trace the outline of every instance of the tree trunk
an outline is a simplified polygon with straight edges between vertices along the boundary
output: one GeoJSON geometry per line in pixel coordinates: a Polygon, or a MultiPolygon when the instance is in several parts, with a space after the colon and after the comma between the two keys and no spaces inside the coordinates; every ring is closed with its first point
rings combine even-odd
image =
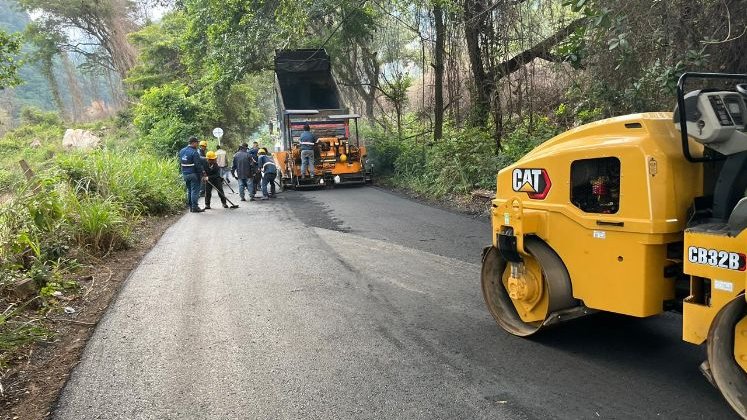
{"type": "Polygon", "coordinates": [[[60,55],[62,61],[63,67],[65,71],[67,79],[69,91],[71,96],[71,120],[75,122],[81,121],[84,113],[83,95],[77,80],[77,76],[75,72],[74,66],[66,52],[60,55]]]}
{"type": "Polygon", "coordinates": [[[351,49],[347,53],[347,59],[340,60],[336,62],[337,74],[340,78],[342,85],[351,89],[362,101],[364,105],[364,112],[369,125],[374,126],[375,122],[375,116],[376,96],[379,84],[379,72],[380,66],[376,52],[372,52],[364,46],[351,45],[351,49]]]}
{"type": "MultiPolygon", "coordinates": [[[[112,56],[112,60],[115,68],[121,79],[125,79],[129,70],[134,67],[137,57],[137,52],[127,38],[128,33],[133,29],[132,24],[124,14],[123,16],[115,16],[110,19],[108,25],[109,26],[110,38],[101,41],[110,45],[109,51],[112,56]]],[[[121,8],[126,11],[126,6],[122,5],[121,8]]]]}
{"type": "Polygon", "coordinates": [[[433,66],[434,70],[434,121],[433,136],[436,141],[441,139],[443,135],[444,105],[443,87],[444,73],[444,58],[445,36],[444,14],[443,8],[437,1],[433,8],[435,24],[435,41],[434,62],[433,66]]]}
{"type": "Polygon", "coordinates": [[[470,123],[474,126],[486,126],[490,110],[492,89],[487,72],[485,71],[480,44],[480,39],[482,23],[485,18],[485,10],[482,0],[464,0],[464,25],[465,37],[470,64],[474,85],[473,109],[471,113],[470,123]]]}
{"type": "Polygon", "coordinates": [[[52,94],[53,101],[64,121],[68,119],[66,106],[62,98],[56,76],[54,73],[54,56],[48,56],[43,58],[42,62],[39,63],[41,73],[45,79],[46,79],[52,94]]]}

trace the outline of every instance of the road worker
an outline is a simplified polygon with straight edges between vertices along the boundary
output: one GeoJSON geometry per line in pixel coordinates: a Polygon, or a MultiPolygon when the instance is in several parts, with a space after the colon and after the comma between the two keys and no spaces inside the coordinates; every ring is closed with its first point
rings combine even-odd
{"type": "Polygon", "coordinates": [[[226,180],[224,181],[230,185],[230,171],[227,166],[227,154],[225,150],[220,146],[222,145],[217,145],[215,155],[216,153],[216,162],[220,169],[221,177],[226,180]]]}
{"type": "Polygon", "coordinates": [[[258,154],[260,147],[259,148],[259,143],[255,141],[256,142],[253,142],[251,149],[248,150],[248,152],[255,160],[258,158],[258,154]]]}
{"type": "Polygon", "coordinates": [[[256,170],[253,176],[255,194],[259,189],[261,180],[261,176],[259,167],[257,163],[258,159],[259,143],[255,141],[252,145],[252,148],[248,150],[248,152],[255,166],[256,170]]]}
{"type": "MultiPolygon", "coordinates": [[[[202,164],[203,168],[208,165],[205,157],[206,157],[207,148],[208,144],[206,140],[203,140],[199,142],[199,147],[198,152],[202,159],[202,164]]],[[[203,180],[200,185],[200,195],[201,197],[205,195],[205,181],[203,180]]]]}
{"type": "Polygon", "coordinates": [[[200,208],[198,203],[200,194],[200,187],[202,179],[205,176],[202,159],[197,149],[198,139],[194,137],[190,137],[188,146],[180,150],[179,155],[182,176],[185,182],[185,186],[187,191],[187,203],[190,208],[190,212],[194,212],[198,213],[204,211],[200,208]]]}
{"type": "Polygon", "coordinates": [[[207,160],[207,164],[205,171],[207,178],[205,197],[205,210],[211,209],[212,190],[215,188],[224,208],[228,208],[222,182],[221,169],[217,162],[217,156],[215,151],[208,151],[206,155],[207,160]]]}
{"type": "Polygon", "coordinates": [[[300,145],[301,165],[301,179],[305,178],[306,171],[307,167],[309,171],[309,176],[313,178],[315,174],[314,149],[319,140],[310,130],[310,126],[306,123],[303,127],[303,131],[299,138],[300,145]]]}
{"type": "Polygon", "coordinates": [[[261,148],[259,151],[258,165],[262,173],[261,186],[263,197],[262,195],[262,200],[266,200],[275,195],[275,184],[274,182],[276,177],[277,169],[273,159],[267,152],[266,148],[261,148]],[[268,196],[267,186],[269,182],[271,192],[268,196]]]}
{"type": "Polygon", "coordinates": [[[246,201],[245,189],[249,191],[249,201],[254,201],[255,194],[254,189],[253,175],[256,171],[256,165],[247,151],[248,147],[248,143],[243,143],[240,147],[238,152],[233,157],[232,169],[231,171],[235,179],[238,179],[239,189],[239,193],[241,201],[246,201]]]}

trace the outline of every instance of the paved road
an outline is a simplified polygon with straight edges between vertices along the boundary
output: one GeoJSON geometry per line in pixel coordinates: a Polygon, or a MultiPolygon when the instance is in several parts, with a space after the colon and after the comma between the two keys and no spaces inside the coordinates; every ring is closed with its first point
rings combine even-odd
{"type": "Polygon", "coordinates": [[[389,418],[412,419],[462,418],[467,419],[734,418],[727,405],[696,369],[705,350],[681,342],[678,316],[668,315],[645,321],[607,314],[590,317],[553,329],[535,339],[520,339],[502,332],[485,311],[479,287],[479,254],[491,235],[487,221],[429,207],[371,187],[284,193],[275,201],[249,203],[236,210],[214,210],[206,214],[187,214],[170,228],[131,276],[96,331],[60,399],[55,415],[58,419],[221,418],[276,419],[389,418]]]}

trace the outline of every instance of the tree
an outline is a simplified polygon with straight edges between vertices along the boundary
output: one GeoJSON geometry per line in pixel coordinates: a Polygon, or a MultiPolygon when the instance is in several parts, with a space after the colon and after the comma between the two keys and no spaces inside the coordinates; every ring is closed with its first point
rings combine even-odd
{"type": "Polygon", "coordinates": [[[380,77],[382,62],[380,48],[382,37],[377,38],[377,33],[382,34],[380,28],[383,17],[381,11],[368,3],[360,7],[360,1],[345,1],[341,2],[331,2],[311,16],[312,21],[322,21],[324,25],[312,26],[315,36],[311,41],[318,45],[325,44],[333,59],[333,65],[342,85],[362,100],[364,114],[370,123],[375,122],[376,97],[379,93],[380,77]],[[327,17],[323,21],[320,17],[327,17]]]}
{"type": "Polygon", "coordinates": [[[134,96],[139,97],[147,89],[178,80],[187,80],[187,69],[183,61],[185,53],[184,49],[188,48],[183,42],[185,28],[187,24],[187,18],[182,10],[166,14],[160,22],[148,25],[136,32],[130,34],[129,39],[138,49],[139,55],[136,66],[132,68],[125,80],[126,85],[134,96]]]}
{"type": "Polygon", "coordinates": [[[407,102],[407,93],[412,84],[412,78],[406,73],[399,71],[394,71],[390,77],[383,77],[384,83],[379,89],[388,103],[394,108],[398,138],[403,138],[403,129],[402,120],[404,107],[407,102]]]}
{"type": "Polygon", "coordinates": [[[552,49],[573,33],[584,24],[584,18],[578,19],[564,25],[549,35],[545,34],[538,40],[531,36],[527,38],[532,42],[530,46],[514,54],[508,46],[510,41],[508,22],[512,22],[509,16],[523,13],[518,9],[526,0],[490,3],[486,0],[464,0],[463,14],[465,37],[473,80],[475,96],[473,100],[472,124],[478,126],[487,126],[488,118],[492,117],[494,127],[493,133],[497,151],[501,149],[501,139],[503,135],[504,117],[500,95],[499,84],[502,79],[521,69],[527,64],[538,58],[550,61],[562,61],[564,57],[558,57],[551,53],[552,49]],[[498,51],[503,52],[503,57],[495,56],[498,51]]]}
{"type": "Polygon", "coordinates": [[[48,31],[54,31],[61,42],[61,49],[80,54],[95,63],[118,73],[122,79],[127,73],[135,64],[136,52],[126,37],[136,26],[130,16],[133,9],[132,0],[17,0],[26,11],[40,13],[42,23],[48,31]],[[88,39],[71,39],[68,35],[68,29],[77,29],[86,35],[88,39]]]}
{"type": "Polygon", "coordinates": [[[30,23],[25,30],[24,37],[28,43],[32,45],[33,51],[28,56],[28,61],[35,62],[38,64],[42,75],[47,80],[55,105],[64,118],[66,114],[66,109],[55,73],[55,57],[61,53],[59,46],[62,42],[60,38],[55,32],[47,31],[37,23],[30,23]]]}
{"type": "Polygon", "coordinates": [[[131,71],[125,82],[132,95],[140,99],[141,103],[136,108],[136,124],[144,135],[165,151],[171,151],[171,146],[181,144],[177,139],[191,129],[195,134],[207,132],[217,125],[226,129],[225,142],[238,141],[247,137],[261,124],[268,120],[273,105],[267,105],[267,94],[271,93],[272,80],[264,73],[258,73],[259,66],[242,72],[213,60],[205,55],[207,50],[213,48],[209,33],[201,26],[193,26],[196,19],[208,18],[193,15],[211,11],[198,7],[174,11],[164,16],[161,22],[148,25],[130,36],[131,41],[139,47],[138,63],[131,71]],[[156,132],[166,132],[169,139],[165,146],[156,139],[156,132]],[[178,118],[168,111],[173,106],[182,109],[191,109],[188,113],[177,112],[178,118]],[[169,128],[169,123],[182,128],[176,129],[169,128]],[[151,122],[160,124],[157,129],[152,126],[151,122]]]}
{"type": "Polygon", "coordinates": [[[0,29],[0,90],[20,84],[21,82],[18,76],[18,72],[19,66],[16,58],[20,51],[20,38],[16,35],[10,35],[0,29]]]}
{"type": "Polygon", "coordinates": [[[592,0],[576,1],[564,0],[565,6],[586,18],[585,25],[577,30],[563,46],[562,53],[581,70],[578,77],[582,79],[582,87],[578,89],[578,95],[587,107],[598,107],[605,115],[671,108],[676,81],[684,71],[712,71],[744,73],[747,68],[747,55],[745,51],[747,36],[747,14],[734,12],[744,9],[745,2],[741,0],[677,0],[669,2],[592,0]]]}

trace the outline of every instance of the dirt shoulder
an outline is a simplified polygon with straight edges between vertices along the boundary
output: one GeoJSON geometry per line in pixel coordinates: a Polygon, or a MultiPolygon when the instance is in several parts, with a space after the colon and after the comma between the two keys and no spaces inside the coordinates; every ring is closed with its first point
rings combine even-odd
{"type": "Polygon", "coordinates": [[[18,351],[9,368],[0,373],[0,419],[41,419],[49,417],[51,409],[83,351],[97,324],[131,272],[137,266],[144,255],[152,248],[162,235],[181,215],[150,218],[137,228],[136,237],[140,238],[135,247],[111,254],[103,261],[93,261],[90,267],[81,271],[79,281],[81,288],[79,293],[69,298],[62,298],[60,309],[43,316],[44,325],[52,332],[50,340],[29,345],[18,351]],[[64,312],[63,307],[73,308],[76,312],[69,314],[64,312]]]}

